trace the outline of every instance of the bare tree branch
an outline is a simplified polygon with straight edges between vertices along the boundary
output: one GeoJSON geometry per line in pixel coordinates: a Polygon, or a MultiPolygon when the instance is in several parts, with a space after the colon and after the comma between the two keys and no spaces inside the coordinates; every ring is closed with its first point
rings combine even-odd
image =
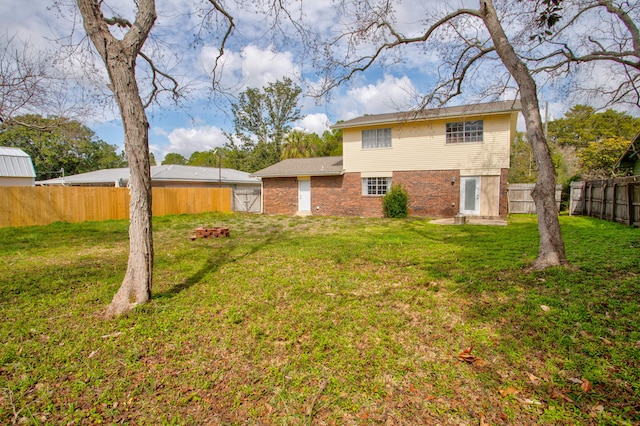
{"type": "Polygon", "coordinates": [[[235,27],[234,19],[232,15],[216,0],[208,0],[216,11],[223,15],[223,17],[227,20],[228,24],[225,31],[220,44],[218,54],[216,57],[214,66],[212,72],[212,86],[215,90],[218,86],[218,66],[220,65],[220,61],[225,53],[225,49],[229,39],[235,27]]]}
{"type": "Polygon", "coordinates": [[[144,103],[145,110],[155,100],[158,93],[162,91],[168,91],[172,92],[174,99],[180,96],[177,90],[179,85],[178,81],[171,75],[158,69],[151,58],[141,51],[139,54],[148,64],[152,71],[152,77],[151,81],[152,89],[147,99],[144,103]],[[161,83],[159,82],[158,75],[159,75],[170,81],[172,87],[168,88],[160,87],[161,83]]]}
{"type": "MultiPolygon", "coordinates": [[[[342,34],[329,44],[335,44],[343,37],[348,38],[350,43],[357,43],[358,37],[364,37],[371,32],[385,31],[389,34],[391,41],[380,44],[372,54],[359,57],[353,61],[341,63],[331,60],[328,70],[335,73],[333,67],[338,66],[347,70],[346,74],[334,78],[326,79],[321,91],[317,96],[324,96],[331,90],[351,79],[357,74],[367,70],[386,52],[403,45],[426,42],[436,31],[456,18],[462,16],[466,15],[478,17],[478,11],[470,9],[459,9],[443,17],[435,22],[421,35],[417,37],[406,37],[397,31],[391,23],[385,20],[378,21],[374,19],[366,26],[358,30],[348,34],[342,34]]],[[[377,18],[385,18],[378,14],[377,18]]]]}

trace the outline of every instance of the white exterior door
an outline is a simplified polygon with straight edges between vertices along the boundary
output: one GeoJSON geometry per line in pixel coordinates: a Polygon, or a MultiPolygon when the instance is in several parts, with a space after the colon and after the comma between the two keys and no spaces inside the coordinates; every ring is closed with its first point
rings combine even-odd
{"type": "Polygon", "coordinates": [[[480,177],[476,176],[472,177],[461,177],[460,186],[460,214],[479,215],[480,211],[480,177]]]}
{"type": "Polygon", "coordinates": [[[311,210],[310,184],[312,182],[309,180],[298,180],[299,192],[299,199],[298,210],[301,212],[310,212],[311,210]]]}

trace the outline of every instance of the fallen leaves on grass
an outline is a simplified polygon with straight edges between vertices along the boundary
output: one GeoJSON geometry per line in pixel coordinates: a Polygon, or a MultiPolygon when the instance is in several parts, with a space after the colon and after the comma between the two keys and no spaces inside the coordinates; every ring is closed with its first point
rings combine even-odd
{"type": "Polygon", "coordinates": [[[541,402],[534,399],[528,398],[520,399],[522,398],[517,398],[520,403],[527,405],[534,405],[541,406],[542,404],[541,402]]]}
{"type": "Polygon", "coordinates": [[[593,386],[592,384],[588,379],[584,378],[569,378],[568,381],[572,383],[580,385],[582,389],[584,392],[588,392],[592,390],[593,386]]]}
{"type": "Polygon", "coordinates": [[[550,311],[550,307],[549,307],[546,305],[540,305],[540,307],[543,311],[548,312],[550,311]]]}
{"type": "Polygon", "coordinates": [[[483,359],[471,354],[472,349],[473,351],[473,346],[470,346],[459,353],[457,357],[460,361],[468,363],[473,365],[477,367],[481,367],[486,365],[488,362],[483,359]]]}
{"type": "Polygon", "coordinates": [[[538,386],[540,384],[541,380],[541,379],[534,375],[530,373],[528,375],[529,380],[534,386],[538,386]]]}
{"type": "Polygon", "coordinates": [[[604,411],[604,406],[599,404],[591,408],[590,413],[590,417],[593,418],[598,417],[596,416],[604,411]]]}
{"type": "Polygon", "coordinates": [[[519,392],[516,388],[512,387],[506,387],[508,388],[500,389],[499,392],[500,396],[503,398],[510,395],[515,395],[519,393],[519,392]]]}
{"type": "Polygon", "coordinates": [[[573,403],[574,401],[568,396],[561,392],[556,389],[552,389],[551,392],[551,396],[555,399],[561,399],[567,402],[573,403]]]}

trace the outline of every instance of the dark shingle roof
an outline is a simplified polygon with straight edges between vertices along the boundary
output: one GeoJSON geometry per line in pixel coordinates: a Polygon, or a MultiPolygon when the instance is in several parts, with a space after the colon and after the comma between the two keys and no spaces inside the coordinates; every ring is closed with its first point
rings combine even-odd
{"type": "Polygon", "coordinates": [[[509,112],[521,111],[521,104],[519,100],[512,100],[510,101],[503,101],[469,105],[439,108],[423,110],[370,115],[361,116],[353,119],[335,124],[330,127],[336,129],[389,124],[399,122],[422,121],[436,119],[459,117],[474,115],[486,115],[509,112]]]}
{"type": "Polygon", "coordinates": [[[262,177],[279,177],[302,176],[322,176],[339,175],[344,174],[342,156],[336,156],[334,157],[322,157],[291,159],[287,159],[251,174],[251,176],[262,177]]]}

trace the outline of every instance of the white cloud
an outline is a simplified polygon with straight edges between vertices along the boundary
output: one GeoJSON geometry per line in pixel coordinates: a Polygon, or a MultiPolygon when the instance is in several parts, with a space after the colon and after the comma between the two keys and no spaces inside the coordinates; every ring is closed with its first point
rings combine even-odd
{"type": "Polygon", "coordinates": [[[365,114],[374,114],[405,110],[410,109],[412,105],[412,101],[416,95],[416,90],[410,78],[406,76],[396,77],[385,73],[383,80],[379,80],[374,84],[370,84],[352,88],[347,91],[346,95],[335,101],[340,103],[338,107],[339,117],[336,119],[344,120],[365,114]]]}
{"type": "Polygon", "coordinates": [[[315,113],[307,115],[299,121],[298,126],[302,128],[307,131],[321,135],[327,130],[329,130],[330,121],[327,115],[323,113],[315,113]]]}
{"type": "MultiPolygon", "coordinates": [[[[294,80],[299,79],[300,71],[294,60],[293,53],[287,51],[283,52],[275,52],[271,47],[264,49],[250,43],[239,51],[227,51],[219,62],[217,73],[222,73],[222,87],[240,92],[249,87],[256,88],[261,88],[284,77],[288,77],[294,80]]],[[[210,73],[214,66],[219,51],[216,47],[206,46],[202,50],[200,61],[205,71],[210,73]]]]}
{"type": "Polygon", "coordinates": [[[168,145],[151,144],[150,147],[158,162],[162,161],[166,154],[171,153],[178,153],[184,156],[188,159],[194,151],[208,151],[224,145],[227,140],[221,129],[215,126],[201,126],[190,128],[177,128],[167,133],[167,132],[161,129],[156,129],[155,134],[166,137],[169,141],[168,145]]]}

